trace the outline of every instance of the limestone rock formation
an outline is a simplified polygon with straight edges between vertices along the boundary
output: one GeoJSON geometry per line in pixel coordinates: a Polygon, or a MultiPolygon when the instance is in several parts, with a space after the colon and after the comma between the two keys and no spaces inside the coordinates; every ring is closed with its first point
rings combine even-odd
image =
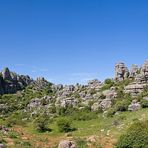
{"type": "Polygon", "coordinates": [[[133,64],[130,70],[130,78],[133,78],[138,74],[139,68],[137,65],[133,64]]]}
{"type": "Polygon", "coordinates": [[[146,61],[142,66],[139,71],[139,73],[135,75],[134,80],[134,81],[127,86],[125,88],[125,93],[128,93],[132,95],[132,96],[136,96],[143,92],[145,89],[148,89],[148,61],[146,61]]]}
{"type": "Polygon", "coordinates": [[[19,75],[15,73],[10,71],[8,68],[4,68],[4,69],[0,74],[0,94],[13,93],[18,92],[16,91],[24,89],[27,86],[33,82],[33,81],[29,76],[19,75]]]}
{"type": "Polygon", "coordinates": [[[129,74],[129,70],[128,69],[124,63],[118,63],[117,65],[116,63],[115,70],[115,78],[117,81],[121,81],[127,78],[128,78],[129,74]]]}
{"type": "Polygon", "coordinates": [[[131,104],[130,106],[129,104],[128,111],[136,111],[140,109],[141,107],[140,103],[138,102],[136,101],[138,100],[133,100],[131,104]]]}

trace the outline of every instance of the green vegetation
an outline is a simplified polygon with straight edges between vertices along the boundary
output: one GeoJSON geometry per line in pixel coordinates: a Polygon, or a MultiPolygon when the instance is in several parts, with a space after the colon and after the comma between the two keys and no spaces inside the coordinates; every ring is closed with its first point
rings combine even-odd
{"type": "Polygon", "coordinates": [[[59,129],[60,132],[64,132],[65,133],[70,132],[76,130],[76,129],[72,127],[72,121],[70,119],[62,118],[57,121],[57,125],[59,129]]]}
{"type": "Polygon", "coordinates": [[[120,137],[118,142],[117,144],[117,148],[147,148],[148,146],[148,121],[144,121],[142,122],[139,121],[135,123],[127,130],[127,132],[120,137]]]}
{"type": "Polygon", "coordinates": [[[43,132],[50,131],[52,130],[48,128],[49,121],[48,116],[44,114],[44,115],[37,117],[34,122],[35,129],[40,132],[43,132]]]}

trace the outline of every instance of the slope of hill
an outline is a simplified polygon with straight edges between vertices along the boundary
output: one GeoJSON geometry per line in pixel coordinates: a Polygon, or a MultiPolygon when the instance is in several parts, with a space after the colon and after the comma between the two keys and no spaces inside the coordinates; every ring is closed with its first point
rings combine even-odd
{"type": "Polygon", "coordinates": [[[37,78],[37,80],[33,80],[28,76],[19,75],[13,72],[10,72],[8,68],[5,68],[0,74],[0,124],[0,132],[1,140],[0,142],[2,146],[6,145],[8,147],[49,147],[57,147],[57,146],[61,140],[67,140],[60,143],[59,148],[62,148],[62,145],[67,145],[66,148],[75,147],[96,147],[111,148],[115,146],[119,138],[132,123],[137,122],[137,120],[144,121],[148,120],[148,60],[140,67],[133,65],[129,71],[124,63],[118,63],[115,67],[115,79],[107,79],[103,82],[101,82],[96,79],[89,81],[87,85],[83,85],[79,84],[75,85],[69,85],[63,86],[62,84],[56,85],[49,82],[43,78],[37,78]]]}

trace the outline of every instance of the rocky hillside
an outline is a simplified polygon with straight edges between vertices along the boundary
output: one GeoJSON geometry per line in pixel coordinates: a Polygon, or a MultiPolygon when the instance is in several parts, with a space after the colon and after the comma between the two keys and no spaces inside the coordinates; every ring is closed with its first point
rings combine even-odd
{"type": "MultiPolygon", "coordinates": [[[[75,85],[69,85],[63,86],[62,84],[56,85],[50,83],[43,78],[37,78],[37,80],[32,80],[29,76],[19,75],[13,72],[10,72],[8,68],[5,68],[0,74],[0,94],[10,94],[15,93],[18,91],[24,91],[29,88],[30,88],[33,94],[37,92],[41,92],[46,90],[46,95],[44,94],[40,97],[32,98],[26,107],[30,110],[39,110],[43,108],[48,110],[51,106],[55,106],[57,108],[66,108],[71,105],[73,108],[77,108],[82,109],[87,106],[91,107],[92,111],[102,110],[104,111],[112,107],[113,103],[116,100],[120,98],[120,95],[124,94],[122,97],[126,94],[131,96],[133,99],[148,89],[148,61],[146,61],[140,68],[136,65],[132,65],[131,69],[129,70],[124,63],[119,63],[115,65],[115,79],[107,79],[103,82],[98,81],[97,79],[89,81],[87,85],[83,85],[79,84],[75,85]],[[45,103],[41,103],[44,101],[45,103]]],[[[134,100],[133,102],[140,107],[140,104],[134,100]]]]}
{"type": "MultiPolygon", "coordinates": [[[[20,75],[10,71],[6,67],[0,74],[0,111],[2,122],[9,126],[22,125],[27,124],[29,128],[31,123],[38,126],[34,129],[45,131],[50,131],[46,126],[48,125],[47,120],[50,120],[51,124],[52,124],[51,129],[56,131],[55,124],[60,127],[66,124],[65,128],[61,130],[60,128],[59,132],[70,132],[77,129],[71,127],[69,122],[65,119],[59,123],[58,119],[64,118],[65,116],[69,119],[75,122],[94,120],[100,116],[99,120],[102,120],[102,125],[105,124],[104,126],[110,126],[104,122],[110,121],[110,117],[116,118],[116,116],[124,112],[133,113],[131,112],[139,111],[143,112],[143,109],[148,108],[148,61],[144,61],[146,62],[140,67],[136,65],[132,65],[130,71],[124,63],[119,63],[115,65],[115,78],[107,79],[103,82],[96,79],[90,81],[85,85],[78,84],[74,85],[65,85],[65,86],[61,84],[57,85],[49,82],[41,77],[34,80],[28,76],[20,75]]],[[[116,126],[121,126],[119,122],[121,119],[113,121],[116,126]]],[[[80,133],[81,128],[76,130],[80,133]]],[[[145,113],[143,116],[145,117],[145,113]]],[[[135,116],[139,117],[138,115],[135,116]]]]}

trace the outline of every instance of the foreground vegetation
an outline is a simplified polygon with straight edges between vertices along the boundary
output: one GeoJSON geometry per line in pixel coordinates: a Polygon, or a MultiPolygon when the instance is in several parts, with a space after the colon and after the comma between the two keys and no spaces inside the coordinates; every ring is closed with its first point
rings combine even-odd
{"type": "MultiPolygon", "coordinates": [[[[143,109],[135,112],[124,112],[119,114],[112,117],[107,117],[107,116],[100,113],[98,116],[93,119],[85,120],[75,120],[70,116],[68,116],[65,120],[65,117],[56,117],[52,120],[48,121],[48,124],[46,124],[46,128],[42,131],[35,128],[34,124],[36,124],[33,122],[27,123],[24,121],[22,122],[18,125],[13,125],[9,132],[6,135],[1,132],[1,142],[2,142],[8,145],[8,147],[20,147],[20,146],[25,148],[28,147],[36,147],[39,145],[43,145],[45,148],[48,144],[48,147],[52,147],[56,146],[61,139],[69,139],[69,138],[76,141],[80,144],[82,148],[85,147],[87,139],[91,136],[95,136],[96,138],[96,143],[98,142],[100,146],[104,147],[108,147],[110,145],[114,148],[119,138],[119,141],[117,147],[125,148],[124,144],[124,139],[127,143],[127,140],[123,137],[127,137],[127,133],[129,136],[129,132],[133,134],[138,133],[135,131],[130,131],[130,130],[135,128],[139,131],[142,127],[137,128],[138,121],[146,121],[148,116],[148,109],[143,109]],[[126,130],[134,123],[136,124],[126,133],[126,130]],[[107,139],[108,143],[105,142],[107,139]]],[[[142,139],[146,137],[147,137],[148,133],[145,128],[145,131],[141,131],[139,134],[140,137],[142,134],[142,139]]],[[[7,120],[2,119],[0,120],[0,124],[7,125],[8,123],[9,118],[5,119],[7,120]]],[[[130,135],[134,137],[130,137],[131,141],[136,135],[130,135]]],[[[139,144],[136,148],[140,148],[139,144]]],[[[146,127],[147,126],[147,122],[145,122],[146,127]]],[[[40,128],[40,123],[39,126],[40,128]]]]}

